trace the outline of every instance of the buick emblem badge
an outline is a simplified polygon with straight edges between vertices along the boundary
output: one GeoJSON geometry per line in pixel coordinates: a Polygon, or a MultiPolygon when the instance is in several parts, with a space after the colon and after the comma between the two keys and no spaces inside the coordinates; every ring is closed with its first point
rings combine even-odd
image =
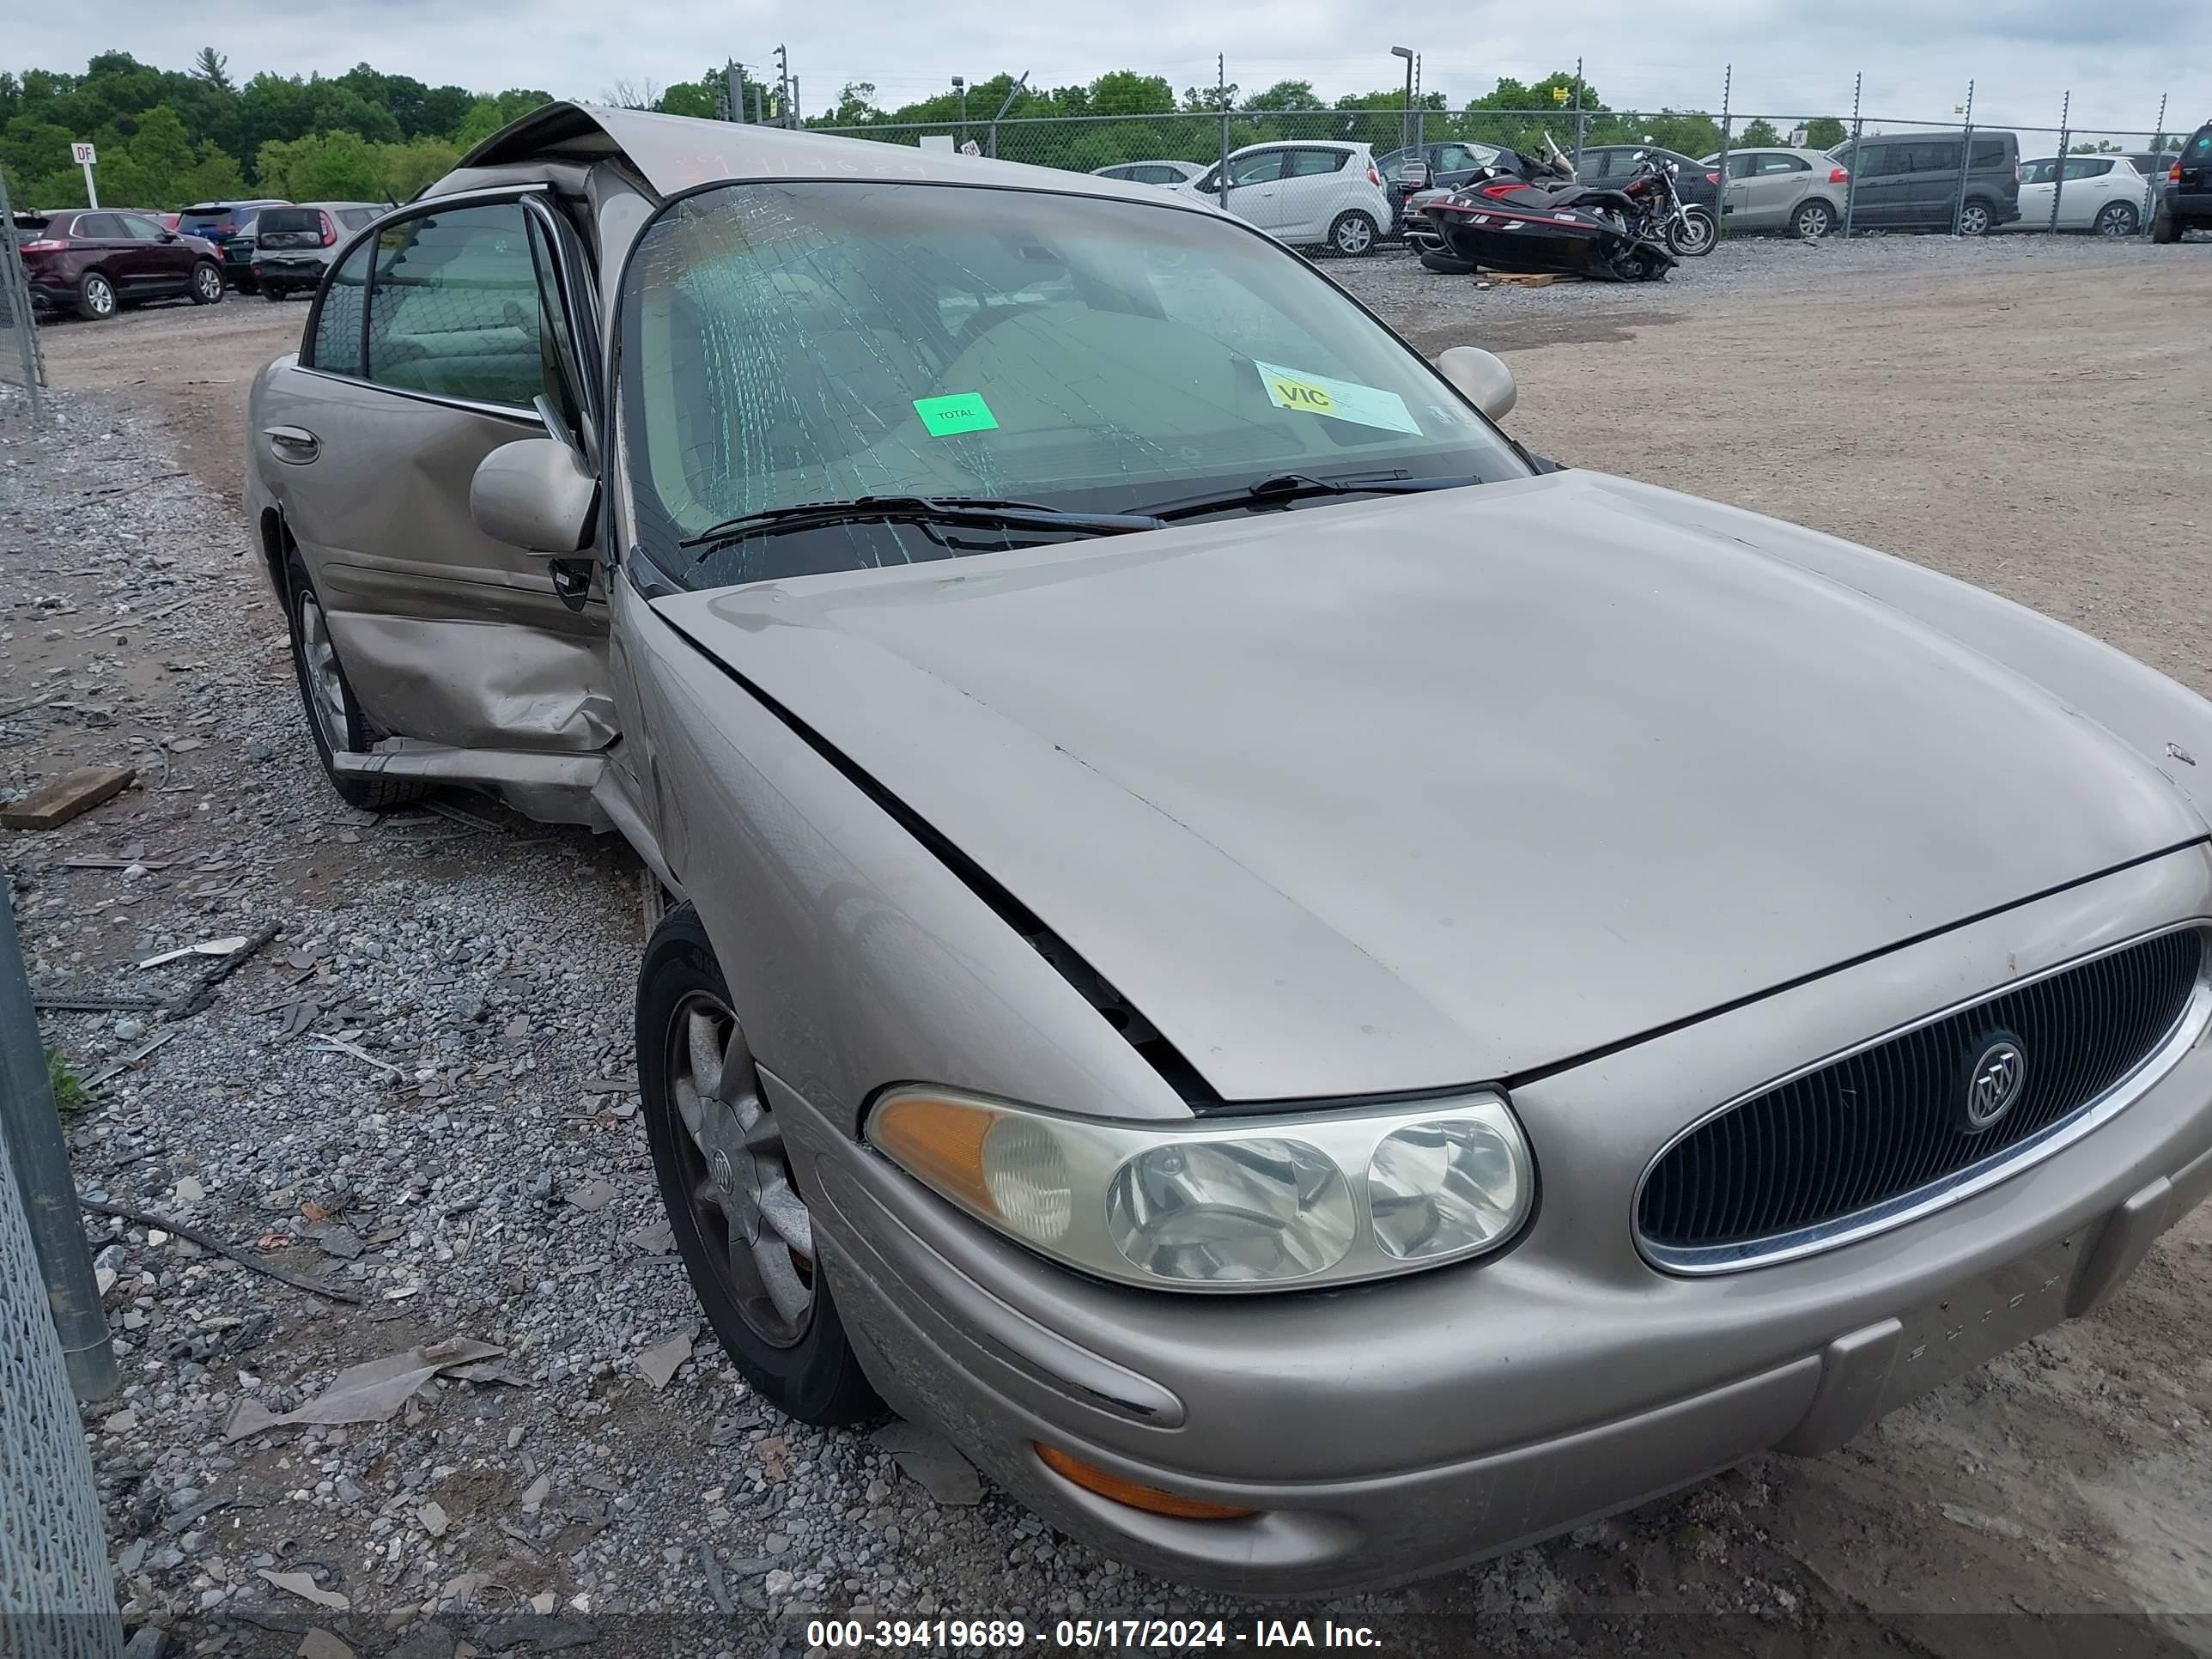
{"type": "Polygon", "coordinates": [[[2023,1091],[2026,1078],[2026,1059],[2019,1041],[2008,1035],[1996,1035],[1987,1040],[1968,1071],[1962,1110],[1962,1128],[1967,1133],[1978,1133],[1996,1126],[2013,1109],[2023,1091]]]}

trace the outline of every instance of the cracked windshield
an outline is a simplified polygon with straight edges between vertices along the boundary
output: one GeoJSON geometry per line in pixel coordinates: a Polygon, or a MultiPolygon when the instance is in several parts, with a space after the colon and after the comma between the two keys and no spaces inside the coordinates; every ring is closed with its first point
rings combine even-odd
{"type": "Polygon", "coordinates": [[[629,270],[623,301],[623,391],[639,542],[681,582],[702,587],[977,553],[1112,526],[1052,514],[1141,514],[1291,475],[1330,482],[1491,481],[1527,471],[1508,444],[1421,362],[1308,266],[1260,236],[1182,210],[1092,198],[916,184],[801,183],[720,187],[679,201],[647,233],[629,270]],[[909,497],[897,514],[792,515],[792,507],[909,497]]]}

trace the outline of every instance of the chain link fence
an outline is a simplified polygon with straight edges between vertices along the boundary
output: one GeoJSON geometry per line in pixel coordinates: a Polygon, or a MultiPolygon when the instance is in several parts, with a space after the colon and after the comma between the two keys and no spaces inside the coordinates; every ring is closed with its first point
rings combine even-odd
{"type": "Polygon", "coordinates": [[[0,177],[0,418],[4,418],[19,406],[36,422],[43,413],[44,365],[22,259],[20,253],[4,179],[0,177]]]}
{"type": "Polygon", "coordinates": [[[0,1148],[0,1654],[40,1659],[114,1659],[121,1645],[93,1473],[30,1228],[6,1148],[0,1148]]]}
{"type": "Polygon", "coordinates": [[[1828,115],[1766,115],[1729,109],[1585,110],[1571,102],[1528,109],[1345,108],[1290,111],[1182,112],[830,126],[813,130],[871,141],[936,149],[966,149],[1008,161],[1080,172],[1154,162],[1143,182],[1172,184],[1175,173],[1203,185],[1233,152],[1252,144],[1288,142],[1357,142],[1372,149],[1387,185],[1416,147],[1442,173],[1466,166],[1469,146],[1540,152],[1547,135],[1591,177],[1590,152],[1597,150],[1596,177],[1618,152],[1645,145],[1676,152],[1707,168],[1686,195],[1726,198],[1722,229],[1798,229],[1801,222],[1762,210],[1781,185],[1761,169],[1785,167],[1771,153],[1796,149],[1800,172],[1832,149],[1831,177],[1799,181],[1832,210],[1822,228],[1851,234],[1899,229],[2077,230],[2124,235],[2149,234],[2160,177],[2184,137],[2166,128],[2163,100],[2152,129],[2078,131],[2064,122],[2039,127],[1976,121],[1970,102],[1937,119],[1876,117],[1856,109],[1855,99],[1828,115]],[[2051,188],[2036,188],[2035,161],[2047,161],[2051,188]]]}

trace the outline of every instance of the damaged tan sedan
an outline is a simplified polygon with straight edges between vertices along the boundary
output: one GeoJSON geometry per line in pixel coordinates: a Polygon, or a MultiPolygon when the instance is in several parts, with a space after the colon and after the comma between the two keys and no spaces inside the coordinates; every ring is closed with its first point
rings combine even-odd
{"type": "Polygon", "coordinates": [[[1053,1523],[1175,1579],[1255,1593],[1330,1589],[1446,1569],[1667,1491],[1759,1449],[1826,1450],[1899,1404],[2106,1298],[2212,1182],[2207,704],[2094,641],[1926,570],[1761,517],[1531,456],[1501,430],[1511,377],[1479,350],[1425,362],[1305,261],[1203,203],[1140,186],[836,138],[558,105],[531,115],[340,251],[293,356],[264,371],[252,398],[248,501],[292,631],[308,730],[337,790],[370,807],[453,785],[626,836],[678,903],[644,953],[637,1049],[653,1155],[685,1263],[717,1335],[767,1399],[817,1425],[896,1408],[932,1423],[1053,1523]]]}

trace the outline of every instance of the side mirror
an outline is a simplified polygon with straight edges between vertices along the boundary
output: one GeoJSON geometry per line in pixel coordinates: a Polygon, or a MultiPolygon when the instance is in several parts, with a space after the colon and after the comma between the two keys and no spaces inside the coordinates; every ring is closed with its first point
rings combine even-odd
{"type": "Polygon", "coordinates": [[[1434,181],[1433,169],[1425,160],[1404,164],[1399,171],[1398,182],[1407,193],[1413,193],[1432,187],[1434,181]]]}
{"type": "Polygon", "coordinates": [[[178,239],[177,233],[165,229],[159,234],[158,240],[166,244],[174,243],[178,239]]]}
{"type": "Polygon", "coordinates": [[[476,526],[487,536],[508,544],[554,557],[571,556],[583,549],[590,538],[599,488],[573,447],[552,437],[522,439],[494,450],[479,464],[470,485],[470,507],[476,526]]]}
{"type": "Polygon", "coordinates": [[[1457,346],[1448,349],[1436,359],[1436,366],[1446,380],[1493,422],[1502,420],[1514,407],[1518,395],[1511,371],[1501,359],[1491,352],[1472,346],[1457,346]]]}

